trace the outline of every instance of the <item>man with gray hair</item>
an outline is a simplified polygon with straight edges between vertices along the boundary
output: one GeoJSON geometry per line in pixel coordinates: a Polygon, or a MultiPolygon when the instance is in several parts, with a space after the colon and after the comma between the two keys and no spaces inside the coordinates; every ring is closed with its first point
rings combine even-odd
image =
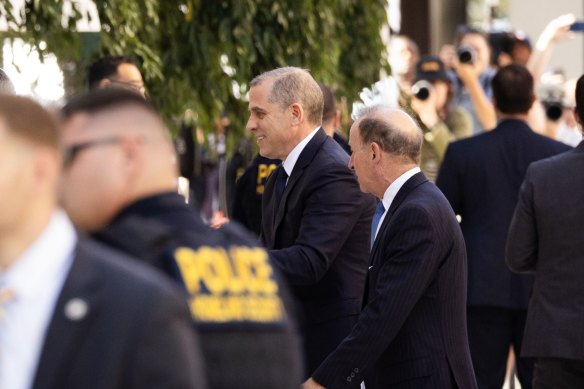
{"type": "Polygon", "coordinates": [[[467,339],[465,307],[466,289],[466,256],[463,238],[452,208],[439,190],[425,178],[419,167],[422,133],[412,118],[402,111],[374,105],[365,109],[351,128],[349,143],[353,151],[349,165],[356,173],[362,191],[371,193],[380,199],[372,224],[373,244],[369,264],[368,281],[363,310],[351,332],[305,384],[303,388],[358,388],[363,380],[367,389],[396,387],[419,388],[476,388],[467,339]]]}
{"type": "Polygon", "coordinates": [[[262,74],[250,82],[249,106],[250,116],[246,128],[256,136],[261,156],[284,161],[270,177],[266,184],[262,202],[261,239],[268,249],[276,267],[284,274],[298,304],[307,378],[349,332],[360,314],[368,263],[371,219],[375,208],[373,198],[360,192],[356,178],[347,166],[349,157],[333,139],[327,136],[322,127],[323,97],[319,86],[306,70],[287,66],[262,74]]]}

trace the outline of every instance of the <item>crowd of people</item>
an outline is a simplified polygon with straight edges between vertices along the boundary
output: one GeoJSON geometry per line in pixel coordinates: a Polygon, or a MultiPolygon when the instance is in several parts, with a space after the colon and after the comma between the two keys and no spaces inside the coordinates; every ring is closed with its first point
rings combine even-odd
{"type": "Polygon", "coordinates": [[[502,388],[507,373],[510,348],[515,356],[515,369],[522,388],[584,388],[584,346],[581,341],[584,248],[578,237],[584,209],[579,198],[584,159],[581,127],[584,122],[584,75],[572,83],[559,70],[545,71],[553,43],[564,36],[576,19],[570,14],[551,21],[533,49],[528,39],[516,33],[487,34],[477,29],[461,28],[454,44],[444,46],[439,55],[421,54],[415,42],[402,34],[392,37],[389,54],[393,80],[400,90],[395,102],[366,104],[356,111],[346,139],[333,91],[304,69],[288,66],[261,73],[249,82],[247,130],[260,150],[230,189],[230,219],[215,223],[202,216],[202,201],[191,201],[178,185],[181,169],[175,141],[148,97],[140,69],[128,56],[103,56],[88,68],[88,92],[71,98],[55,113],[27,97],[17,96],[8,77],[0,70],[0,309],[0,388],[18,389],[89,388],[294,388],[313,389],[324,388],[502,388]]]}

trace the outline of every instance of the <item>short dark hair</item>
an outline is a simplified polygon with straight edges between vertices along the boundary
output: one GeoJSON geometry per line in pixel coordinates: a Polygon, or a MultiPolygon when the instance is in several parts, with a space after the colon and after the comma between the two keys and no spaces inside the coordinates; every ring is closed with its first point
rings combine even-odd
{"type": "Polygon", "coordinates": [[[372,117],[363,117],[358,124],[359,133],[361,137],[363,144],[377,143],[384,152],[391,154],[405,157],[416,163],[420,163],[420,157],[422,142],[421,130],[416,136],[410,136],[400,129],[394,127],[385,121],[372,117]]]}
{"type": "Polygon", "coordinates": [[[575,92],[576,110],[576,114],[578,115],[580,123],[584,130],[584,74],[578,80],[576,84],[575,92]]]}
{"type": "Polygon", "coordinates": [[[87,77],[89,90],[94,89],[98,87],[101,80],[117,75],[118,67],[122,64],[129,64],[136,65],[132,59],[126,56],[114,56],[108,55],[98,59],[89,66],[87,77]]]}
{"type": "Polygon", "coordinates": [[[59,135],[58,126],[54,116],[39,104],[28,97],[0,94],[0,121],[6,123],[8,131],[18,137],[23,138],[33,144],[45,146],[55,149],[59,149],[59,135]]]}
{"type": "Polygon", "coordinates": [[[500,69],[496,74],[492,80],[492,85],[494,101],[496,107],[500,112],[508,114],[527,113],[530,109],[533,103],[534,97],[534,81],[530,72],[523,66],[516,64],[511,64],[500,69]]]}
{"type": "Polygon", "coordinates": [[[106,88],[102,89],[97,89],[85,94],[74,97],[68,101],[66,105],[61,109],[62,118],[67,119],[77,113],[83,113],[94,114],[124,106],[134,106],[142,109],[159,117],[159,114],[150,102],[144,99],[142,95],[132,90],[121,88],[106,88]]]}
{"type": "Polygon", "coordinates": [[[327,122],[335,116],[336,112],[336,104],[334,95],[330,88],[323,84],[322,83],[318,83],[323,95],[323,112],[322,119],[323,123],[327,122]]]}

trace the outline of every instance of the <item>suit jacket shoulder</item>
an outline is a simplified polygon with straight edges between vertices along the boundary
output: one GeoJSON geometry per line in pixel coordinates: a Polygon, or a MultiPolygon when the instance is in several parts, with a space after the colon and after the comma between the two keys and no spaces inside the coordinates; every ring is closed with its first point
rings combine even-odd
{"type": "Polygon", "coordinates": [[[81,237],[77,247],[74,261],[58,299],[52,319],[47,330],[33,388],[38,389],[63,388],[205,388],[206,384],[202,369],[198,343],[194,336],[184,301],[179,292],[162,276],[131,258],[81,237]]]}

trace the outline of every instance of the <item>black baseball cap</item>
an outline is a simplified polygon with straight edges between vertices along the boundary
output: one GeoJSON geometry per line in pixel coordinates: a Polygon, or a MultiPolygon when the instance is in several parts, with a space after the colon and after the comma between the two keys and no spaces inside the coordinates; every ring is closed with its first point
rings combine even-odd
{"type": "Polygon", "coordinates": [[[421,57],[421,58],[416,65],[416,74],[415,81],[423,80],[432,82],[435,81],[448,81],[450,80],[446,72],[444,63],[440,59],[439,57],[431,55],[426,55],[421,57]]]}

